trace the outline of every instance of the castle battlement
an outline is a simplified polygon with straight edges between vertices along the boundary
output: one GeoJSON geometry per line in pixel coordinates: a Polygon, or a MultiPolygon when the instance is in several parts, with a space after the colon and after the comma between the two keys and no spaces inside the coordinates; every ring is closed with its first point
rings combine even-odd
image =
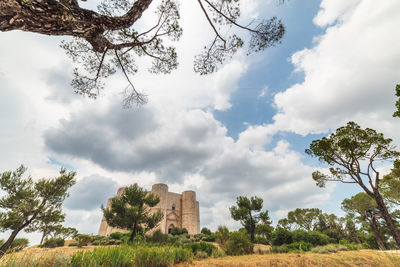
{"type": "MultiPolygon", "coordinates": [[[[200,233],[199,203],[196,199],[196,191],[185,191],[181,194],[170,192],[168,190],[168,185],[159,183],[161,184],[154,184],[150,193],[157,195],[160,199],[160,202],[154,207],[150,209],[153,211],[160,209],[164,215],[163,219],[156,228],[151,231],[159,229],[164,233],[168,233],[173,227],[186,228],[190,235],[195,235],[200,233]]],[[[114,232],[126,232],[126,230],[110,227],[103,216],[99,230],[98,235],[107,236],[114,232]]],[[[121,196],[125,188],[120,188],[117,192],[117,196],[121,196]]],[[[110,207],[111,203],[111,199],[109,199],[107,203],[107,207],[110,207]]]]}

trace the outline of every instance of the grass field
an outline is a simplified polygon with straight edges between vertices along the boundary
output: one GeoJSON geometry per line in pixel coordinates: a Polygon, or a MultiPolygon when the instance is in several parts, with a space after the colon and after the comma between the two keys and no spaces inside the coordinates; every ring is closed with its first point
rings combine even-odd
{"type": "MultiPolygon", "coordinates": [[[[385,267],[400,266],[400,254],[396,254],[381,252],[373,250],[359,250],[357,251],[344,251],[336,253],[326,254],[307,253],[297,254],[263,254],[265,255],[256,254],[243,256],[225,257],[215,259],[211,258],[200,260],[194,260],[190,263],[183,263],[176,266],[182,267],[204,267],[208,266],[217,267],[260,267],[264,266],[277,267],[285,266],[289,267],[296,266],[302,267],[315,266],[327,267],[332,266],[368,266],[372,267],[379,266],[385,267]]],[[[31,248],[20,252],[7,255],[0,260],[0,266],[24,267],[37,266],[69,266],[68,262],[72,254],[83,249],[82,248],[72,247],[62,247],[64,248],[47,249],[31,248]]],[[[94,247],[86,247],[85,250],[90,250],[94,247]]]]}
{"type": "Polygon", "coordinates": [[[313,253],[297,254],[278,254],[252,255],[229,257],[220,258],[216,259],[196,260],[189,264],[180,264],[179,267],[204,267],[208,266],[219,267],[289,267],[295,266],[297,267],[319,266],[323,267],[336,266],[342,266],[351,267],[355,266],[378,267],[391,267],[400,266],[400,256],[393,254],[370,250],[360,250],[358,251],[347,251],[330,254],[317,254],[313,253]]]}

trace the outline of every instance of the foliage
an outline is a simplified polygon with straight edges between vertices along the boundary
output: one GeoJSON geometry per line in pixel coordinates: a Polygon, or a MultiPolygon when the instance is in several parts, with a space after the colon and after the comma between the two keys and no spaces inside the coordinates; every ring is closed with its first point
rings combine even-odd
{"type": "Polygon", "coordinates": [[[301,241],[299,242],[294,242],[289,244],[285,244],[280,246],[273,246],[272,248],[272,252],[277,253],[282,253],[297,252],[295,253],[301,252],[305,252],[310,251],[313,246],[311,243],[301,241]]]}
{"type": "Polygon", "coordinates": [[[292,232],[292,238],[293,242],[304,242],[312,244],[313,246],[320,245],[324,245],[328,244],[330,240],[328,236],[317,231],[312,231],[308,232],[304,230],[300,229],[299,229],[292,232]]]}
{"type": "Polygon", "coordinates": [[[216,247],[212,244],[204,242],[198,242],[200,243],[195,242],[197,243],[193,243],[185,245],[184,248],[186,248],[191,249],[194,255],[197,256],[198,256],[198,252],[206,253],[209,256],[207,257],[211,256],[214,250],[217,250],[217,247],[216,247]]]}
{"type": "Polygon", "coordinates": [[[296,229],[303,229],[307,231],[316,230],[317,224],[319,217],[322,213],[322,211],[321,210],[316,208],[307,209],[305,209],[298,208],[293,211],[290,211],[287,216],[287,218],[280,220],[278,223],[281,227],[286,228],[289,230],[296,229]]]}
{"type": "Polygon", "coordinates": [[[8,252],[16,252],[24,249],[27,248],[29,244],[29,240],[26,238],[15,238],[8,249],[8,252]]]}
{"type": "Polygon", "coordinates": [[[114,232],[109,235],[111,239],[114,239],[121,240],[124,235],[124,233],[118,232],[114,232]]]}
{"type": "Polygon", "coordinates": [[[236,202],[236,206],[230,207],[230,212],[233,219],[237,221],[240,221],[242,225],[250,235],[252,243],[255,239],[256,226],[260,223],[264,225],[269,226],[272,224],[267,211],[261,212],[263,204],[263,200],[255,196],[251,197],[250,199],[246,197],[239,196],[236,202]]]}
{"type": "Polygon", "coordinates": [[[229,238],[224,247],[226,251],[226,254],[231,255],[240,255],[249,254],[253,253],[253,248],[254,246],[248,233],[244,231],[237,231],[230,233],[229,238]]]}
{"type": "Polygon", "coordinates": [[[156,243],[167,243],[169,240],[169,235],[167,234],[162,233],[161,230],[158,229],[151,234],[146,236],[146,241],[156,243]]]}
{"type": "Polygon", "coordinates": [[[60,238],[54,238],[46,239],[43,244],[40,245],[40,247],[47,248],[63,247],[65,243],[65,241],[64,239],[59,237],[60,238]]]}
{"type": "Polygon", "coordinates": [[[227,242],[229,238],[229,233],[230,235],[228,228],[225,226],[219,226],[216,233],[216,242],[222,245],[223,246],[227,242]]]}
{"type": "Polygon", "coordinates": [[[168,246],[158,247],[135,246],[135,247],[123,245],[121,246],[96,248],[92,250],[80,251],[74,254],[71,259],[71,266],[141,266],[145,267],[166,266],[183,262],[190,262],[193,258],[193,254],[190,250],[181,248],[168,246]]]}
{"type": "Polygon", "coordinates": [[[211,235],[212,234],[211,230],[205,227],[204,226],[201,230],[201,234],[207,235],[211,235]]]}
{"type": "Polygon", "coordinates": [[[400,84],[397,84],[395,88],[395,94],[399,99],[397,100],[395,105],[397,110],[394,112],[393,117],[400,117],[400,88],[400,84]]]}
{"type": "Polygon", "coordinates": [[[328,137],[324,137],[319,140],[314,140],[306,151],[306,153],[317,158],[330,166],[328,175],[317,170],[311,175],[319,187],[324,187],[327,181],[338,181],[344,183],[353,183],[357,184],[371,197],[376,201],[378,209],[385,220],[386,224],[398,246],[400,246],[400,234],[391,215],[390,215],[387,207],[380,192],[381,183],[379,174],[376,164],[383,161],[396,159],[400,156],[400,152],[396,151],[392,143],[392,139],[384,137],[382,133],[378,133],[374,130],[369,128],[363,129],[354,122],[350,122],[344,127],[340,127],[328,137]]]}
{"type": "Polygon", "coordinates": [[[292,233],[288,230],[278,226],[274,231],[272,234],[272,245],[277,246],[279,246],[285,244],[289,244],[293,242],[292,233]]]}
{"type": "Polygon", "coordinates": [[[57,218],[58,216],[53,217],[51,214],[56,214],[60,215],[61,206],[64,200],[68,195],[67,191],[75,182],[75,172],[71,172],[67,173],[65,169],[61,168],[60,176],[52,179],[41,179],[34,181],[30,176],[24,179],[23,175],[27,169],[22,164],[17,170],[5,172],[0,175],[0,188],[6,193],[0,200],[0,231],[11,230],[11,234],[7,241],[0,247],[0,258],[8,248],[14,239],[20,231],[26,229],[31,232],[41,230],[41,226],[45,223],[52,222],[46,218],[57,218]]]}
{"type": "Polygon", "coordinates": [[[173,236],[185,234],[188,234],[188,230],[185,228],[184,228],[175,227],[171,228],[170,232],[173,236]]]}
{"type": "Polygon", "coordinates": [[[111,204],[110,208],[105,208],[102,206],[103,213],[108,225],[122,229],[132,230],[129,241],[133,241],[135,236],[139,233],[144,233],[156,227],[163,217],[163,213],[159,210],[153,213],[150,212],[150,208],[156,206],[160,201],[158,196],[147,192],[135,183],[135,184],[125,188],[125,189],[121,196],[118,196],[111,199],[111,204]]]}
{"type": "MultiPolygon", "coordinates": [[[[385,200],[387,201],[391,204],[396,206],[400,205],[400,159],[396,159],[393,164],[393,168],[389,174],[385,175],[381,181],[381,192],[385,200]]],[[[399,87],[399,91],[400,89],[400,85],[398,85],[399,87]]],[[[399,101],[399,106],[400,104],[400,99],[399,101]]],[[[399,109],[399,113],[400,115],[400,111],[399,109]]]]}
{"type": "Polygon", "coordinates": [[[93,241],[93,237],[89,235],[83,234],[79,234],[75,236],[75,240],[79,243],[78,244],[79,247],[86,246],[91,242],[93,241]]]}
{"type": "Polygon", "coordinates": [[[111,235],[109,236],[96,236],[92,237],[91,244],[91,245],[96,246],[100,246],[115,245],[122,244],[124,235],[119,236],[122,238],[118,239],[115,239],[111,237],[111,235]]]}

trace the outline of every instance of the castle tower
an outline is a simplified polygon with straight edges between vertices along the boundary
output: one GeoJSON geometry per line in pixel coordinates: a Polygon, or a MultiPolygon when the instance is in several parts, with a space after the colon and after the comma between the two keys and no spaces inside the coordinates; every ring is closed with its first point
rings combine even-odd
{"type": "Polygon", "coordinates": [[[166,184],[158,183],[160,184],[155,184],[152,186],[152,190],[151,192],[159,197],[160,201],[153,209],[160,209],[163,213],[163,218],[159,225],[159,229],[164,233],[168,232],[167,231],[166,221],[167,215],[168,192],[168,187],[166,184]]]}
{"type": "Polygon", "coordinates": [[[186,228],[188,230],[189,234],[194,235],[200,233],[199,212],[198,203],[196,200],[196,192],[194,191],[184,191],[182,194],[182,228],[186,228]]]}

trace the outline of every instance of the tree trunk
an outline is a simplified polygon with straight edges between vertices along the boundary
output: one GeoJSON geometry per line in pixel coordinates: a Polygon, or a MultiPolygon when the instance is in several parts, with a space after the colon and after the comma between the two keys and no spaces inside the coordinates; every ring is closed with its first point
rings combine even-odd
{"type": "Polygon", "coordinates": [[[383,199],[379,192],[376,190],[374,190],[373,194],[378,206],[378,208],[386,222],[387,226],[389,229],[398,247],[400,247],[400,235],[398,230],[391,216],[388,211],[383,199]]]}
{"type": "Polygon", "coordinates": [[[1,246],[0,251],[0,259],[5,254],[13,241],[21,229],[16,229],[18,230],[14,230],[6,242],[1,246]]]}
{"type": "Polygon", "coordinates": [[[372,231],[374,235],[377,240],[380,250],[385,250],[387,249],[379,232],[377,226],[375,217],[373,217],[372,220],[369,220],[369,223],[372,231]]]}

